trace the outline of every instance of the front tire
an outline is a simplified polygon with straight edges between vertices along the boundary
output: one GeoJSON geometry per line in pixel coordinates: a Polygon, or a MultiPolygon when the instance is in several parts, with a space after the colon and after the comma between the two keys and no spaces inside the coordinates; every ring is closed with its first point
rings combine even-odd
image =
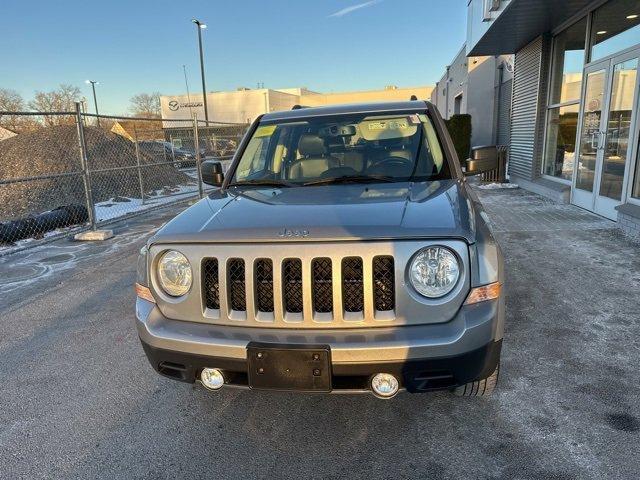
{"type": "Polygon", "coordinates": [[[499,375],[500,364],[498,364],[492,374],[485,379],[477,380],[455,388],[453,392],[456,396],[467,397],[488,397],[493,393],[496,387],[499,375]]]}

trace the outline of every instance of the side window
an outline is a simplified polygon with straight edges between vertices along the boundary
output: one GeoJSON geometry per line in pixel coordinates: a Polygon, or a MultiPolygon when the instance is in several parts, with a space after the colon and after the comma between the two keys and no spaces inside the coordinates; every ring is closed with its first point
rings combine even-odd
{"type": "Polygon", "coordinates": [[[450,175],[448,164],[445,159],[443,150],[432,122],[427,115],[422,114],[418,117],[421,119],[424,128],[423,145],[421,155],[426,162],[422,161],[417,171],[418,175],[426,175],[443,174],[449,177],[450,175]]]}
{"type": "Polygon", "coordinates": [[[267,167],[268,159],[269,146],[275,130],[276,126],[268,126],[264,127],[259,127],[245,150],[237,175],[238,179],[243,179],[263,170],[267,167]]]}
{"type": "Polygon", "coordinates": [[[248,144],[243,157],[243,161],[241,167],[237,173],[238,178],[246,178],[259,171],[264,170],[269,142],[269,138],[254,138],[248,144]]]}
{"type": "Polygon", "coordinates": [[[287,157],[289,153],[289,145],[291,138],[292,128],[288,127],[281,127],[277,130],[279,130],[278,140],[274,152],[272,170],[274,173],[278,174],[282,171],[282,166],[287,157]]]}

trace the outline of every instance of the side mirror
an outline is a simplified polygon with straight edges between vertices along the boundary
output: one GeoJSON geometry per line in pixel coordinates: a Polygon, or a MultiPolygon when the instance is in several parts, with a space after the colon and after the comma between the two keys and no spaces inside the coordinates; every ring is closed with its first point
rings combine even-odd
{"type": "Polygon", "coordinates": [[[499,158],[497,146],[483,146],[481,147],[473,147],[470,158],[466,160],[465,169],[465,176],[477,175],[498,169],[499,167],[499,158]]]}
{"type": "Polygon", "coordinates": [[[220,162],[214,161],[208,160],[210,161],[203,161],[201,164],[201,171],[202,179],[203,183],[214,186],[220,187],[224,180],[224,175],[222,171],[222,166],[220,162]]]}

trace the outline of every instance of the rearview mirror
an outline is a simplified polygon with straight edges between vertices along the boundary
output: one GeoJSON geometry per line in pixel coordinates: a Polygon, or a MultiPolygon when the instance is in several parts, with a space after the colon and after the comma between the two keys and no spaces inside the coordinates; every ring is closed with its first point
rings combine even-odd
{"type": "Polygon", "coordinates": [[[220,162],[214,161],[208,160],[210,161],[203,161],[201,164],[201,171],[202,179],[203,183],[214,186],[220,187],[224,180],[224,175],[222,171],[222,166],[220,162]]]}
{"type": "Polygon", "coordinates": [[[465,175],[468,176],[482,174],[499,168],[499,163],[498,150],[496,146],[483,146],[481,147],[473,147],[471,154],[471,158],[467,159],[465,165],[465,175]]]}

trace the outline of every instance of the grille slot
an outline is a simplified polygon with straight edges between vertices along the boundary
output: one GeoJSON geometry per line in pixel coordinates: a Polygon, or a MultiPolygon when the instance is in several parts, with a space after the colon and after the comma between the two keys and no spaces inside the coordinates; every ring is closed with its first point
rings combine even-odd
{"type": "Polygon", "coordinates": [[[395,293],[394,284],[395,280],[394,267],[394,259],[390,256],[378,256],[373,258],[374,303],[376,311],[389,311],[395,309],[395,293]]]}
{"type": "Polygon", "coordinates": [[[230,306],[233,311],[246,311],[246,295],[245,272],[245,264],[243,259],[230,259],[227,265],[228,275],[228,293],[230,301],[230,306]]]}
{"type": "Polygon", "coordinates": [[[317,258],[312,261],[313,298],[314,310],[319,313],[327,313],[333,311],[333,299],[332,276],[332,264],[330,258],[317,258]]]}
{"type": "Polygon", "coordinates": [[[303,310],[303,297],[302,274],[302,263],[300,259],[286,259],[283,263],[282,285],[284,300],[284,311],[292,313],[301,313],[303,310]]]}
{"type": "Polygon", "coordinates": [[[361,258],[357,257],[347,257],[342,260],[342,285],[343,307],[346,312],[360,312],[364,310],[364,296],[363,273],[363,263],[361,258]]]}
{"type": "Polygon", "coordinates": [[[274,309],[273,269],[272,261],[269,259],[258,259],[255,264],[256,305],[258,311],[265,312],[273,312],[274,309]]]}
{"type": "Polygon", "coordinates": [[[202,275],[203,279],[202,283],[203,287],[203,295],[205,299],[205,306],[209,309],[220,309],[219,282],[219,278],[218,259],[205,259],[202,264],[202,275]]]}

